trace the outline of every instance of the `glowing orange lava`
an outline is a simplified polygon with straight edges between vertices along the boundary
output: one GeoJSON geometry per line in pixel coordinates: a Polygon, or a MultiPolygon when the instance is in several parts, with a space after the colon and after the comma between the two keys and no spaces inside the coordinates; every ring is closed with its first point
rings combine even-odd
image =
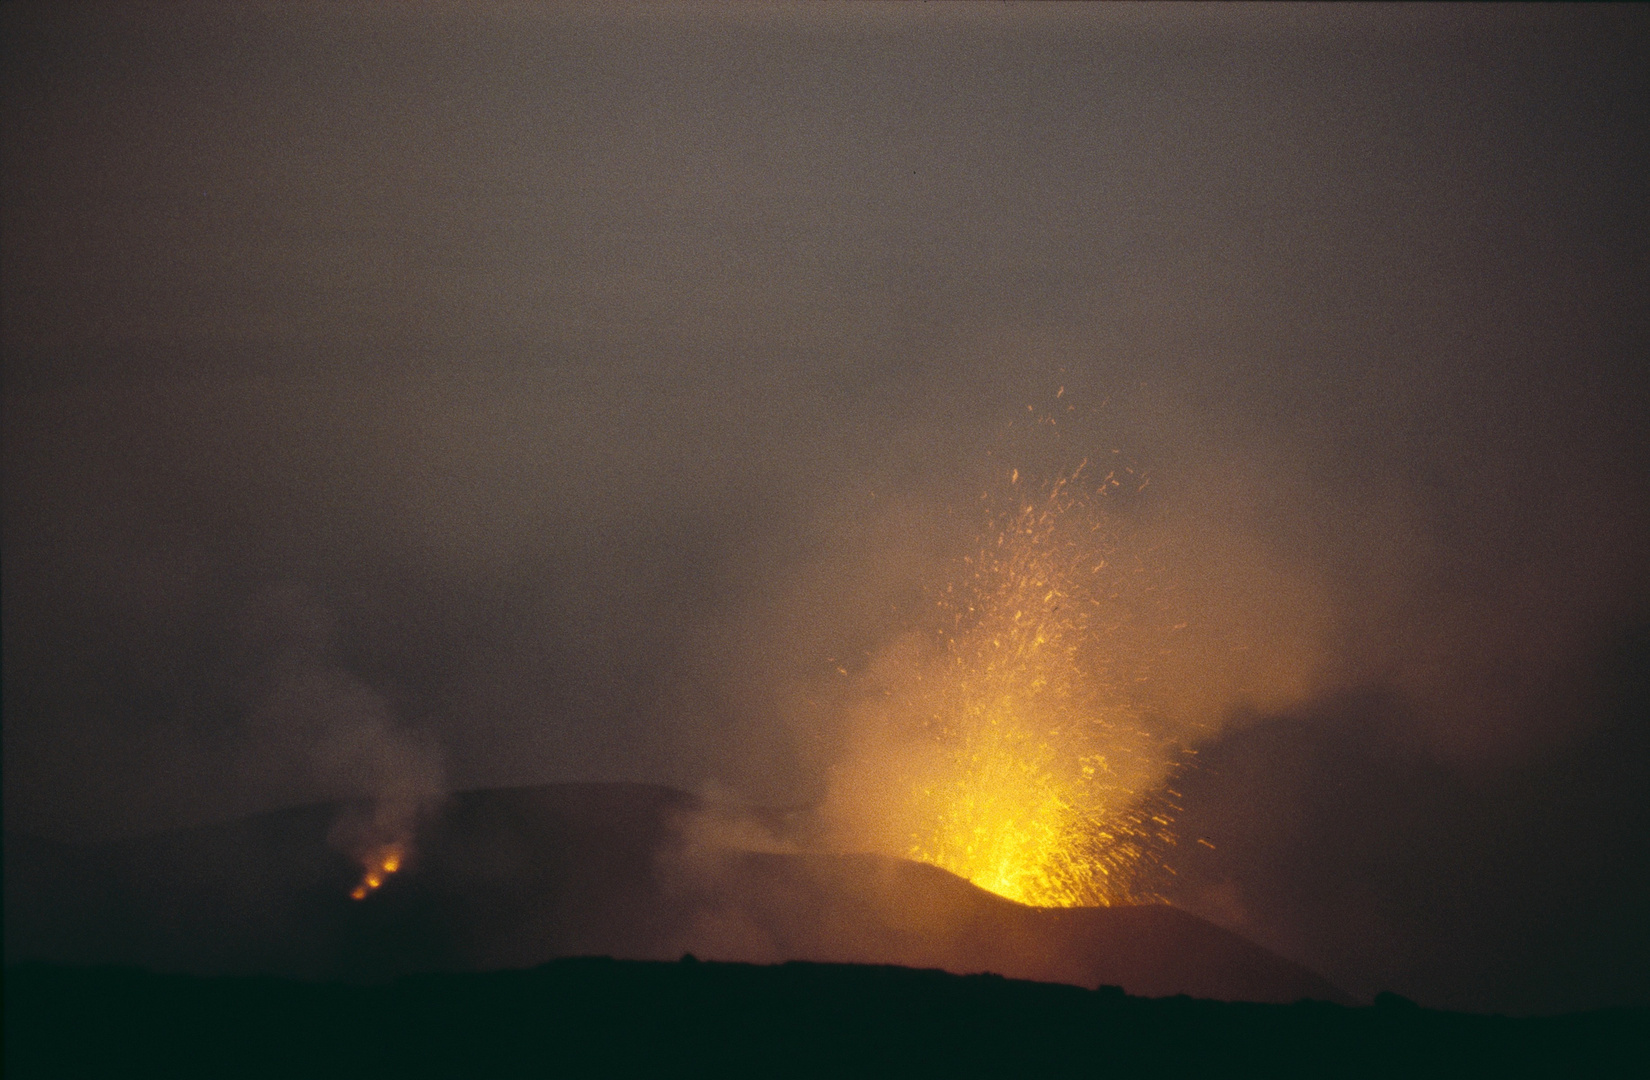
{"type": "Polygon", "coordinates": [[[1129,706],[1127,680],[1136,676],[1139,659],[1124,652],[1133,573],[1112,565],[1100,518],[1074,488],[1082,469],[1029,498],[1016,471],[1009,481],[1016,508],[993,516],[988,536],[937,602],[946,623],[941,656],[919,670],[905,699],[890,706],[905,713],[919,709],[927,750],[908,771],[899,817],[909,824],[904,855],[947,869],[998,895],[1037,906],[1102,905],[1148,898],[1142,879],[1160,846],[1173,843],[1168,818],[1153,794],[1169,771],[1166,755],[1129,706]]]}
{"type": "Polygon", "coordinates": [[[353,900],[362,900],[382,886],[387,877],[399,871],[404,857],[404,849],[399,845],[390,845],[370,851],[364,858],[364,870],[362,879],[350,894],[353,900]]]}

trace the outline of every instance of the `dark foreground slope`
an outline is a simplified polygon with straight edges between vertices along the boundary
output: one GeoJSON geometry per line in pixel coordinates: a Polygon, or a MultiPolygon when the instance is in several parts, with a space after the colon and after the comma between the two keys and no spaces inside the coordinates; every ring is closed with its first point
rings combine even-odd
{"type": "Polygon", "coordinates": [[[8,1078],[142,1076],[413,1078],[587,1075],[996,1075],[1160,1077],[1222,1075],[1406,1076],[1645,1075],[1650,1068],[1650,1012],[1622,1010],[1530,1019],[1436,1013],[1399,1001],[1359,1009],[1312,1001],[1289,1005],[1236,1004],[1181,998],[1150,1000],[1073,987],[891,967],[624,962],[567,959],[530,971],[406,977],[386,985],[317,984],[269,979],[204,979],[107,968],[13,967],[5,975],[5,1071],[8,1078]]]}
{"type": "Polygon", "coordinates": [[[458,794],[422,828],[407,869],[362,903],[347,899],[359,871],[325,839],[341,808],[324,806],[265,814],[240,822],[92,846],[73,846],[8,836],[5,850],[7,960],[129,964],[162,971],[347,979],[529,967],[558,957],[592,955],[672,961],[688,951],[707,958],[764,963],[798,960],[899,965],[1093,986],[1115,984],[1133,993],[1255,1001],[1345,1000],[1322,978],[1235,935],[1169,906],[1045,910],[1012,903],[934,867],[879,856],[809,854],[783,850],[782,821],[753,819],[665,788],[612,784],[550,786],[458,794]],[[772,850],[751,850],[753,838],[772,850]]]}

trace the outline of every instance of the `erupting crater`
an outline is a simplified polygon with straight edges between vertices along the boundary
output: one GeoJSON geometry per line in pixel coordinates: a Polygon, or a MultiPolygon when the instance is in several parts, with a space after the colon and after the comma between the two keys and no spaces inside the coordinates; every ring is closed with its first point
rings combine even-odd
{"type": "MultiPolygon", "coordinates": [[[[1079,469],[1032,494],[1015,471],[1007,478],[1006,499],[987,492],[985,536],[934,598],[932,634],[878,665],[859,707],[860,750],[838,771],[834,796],[839,806],[858,801],[881,820],[868,825],[866,812],[842,814],[878,850],[938,866],[1005,898],[1040,907],[1092,906],[1157,900],[1150,883],[1174,839],[1165,782],[1172,771],[1175,752],[1150,730],[1129,696],[1150,658],[1135,616],[1152,600],[1143,565],[1123,563],[1079,469]]],[[[1094,491],[1101,495],[1118,481],[1108,475],[1094,491]]]]}

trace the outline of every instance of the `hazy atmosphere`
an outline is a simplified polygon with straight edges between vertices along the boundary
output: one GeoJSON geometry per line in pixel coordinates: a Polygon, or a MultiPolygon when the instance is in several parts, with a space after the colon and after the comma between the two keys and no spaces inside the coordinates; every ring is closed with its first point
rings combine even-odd
{"type": "Polygon", "coordinates": [[[946,673],[999,645],[1024,608],[993,561],[1024,507],[1049,508],[1047,560],[1051,701],[1109,719],[1075,735],[1049,704],[1048,770],[1101,770],[1106,819],[1141,823],[1151,866],[1128,892],[1169,899],[1365,995],[1387,987],[1438,1007],[1540,1011],[1650,1001],[1650,231],[1650,14],[1634,7],[747,6],[280,5],[3,6],[4,806],[6,828],[56,839],[110,838],[334,798],[371,799],[366,833],[396,832],[453,791],[563,781],[644,780],[739,804],[809,808],[832,844],[905,853],[906,794],[951,782],[924,724],[968,688],[946,673]]]}

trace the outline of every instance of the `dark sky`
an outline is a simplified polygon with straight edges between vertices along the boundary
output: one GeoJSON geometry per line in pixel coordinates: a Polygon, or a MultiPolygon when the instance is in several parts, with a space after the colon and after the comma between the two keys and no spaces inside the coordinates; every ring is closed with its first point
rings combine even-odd
{"type": "Polygon", "coordinates": [[[403,783],[413,791],[566,780],[643,779],[770,804],[819,800],[849,738],[825,691],[839,666],[857,674],[906,630],[929,585],[973,539],[978,494],[1009,466],[1045,480],[1101,454],[1151,480],[1109,504],[1125,549],[1148,560],[1188,631],[1154,668],[1153,713],[1199,763],[1178,779],[1185,841],[1172,897],[1363,992],[1390,987],[1439,1005],[1524,1010],[1650,1000],[1650,674],[1650,269],[1650,16],[1643,7],[857,7],[653,9],[278,4],[3,7],[4,805],[7,826],[68,838],[127,833],[403,783]],[[1058,432],[1027,422],[1071,405],[1058,432]]]}

